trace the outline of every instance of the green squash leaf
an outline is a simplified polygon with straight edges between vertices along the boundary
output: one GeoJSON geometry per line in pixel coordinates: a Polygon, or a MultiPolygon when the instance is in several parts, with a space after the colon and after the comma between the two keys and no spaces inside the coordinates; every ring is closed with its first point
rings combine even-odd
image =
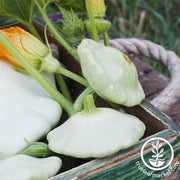
{"type": "Polygon", "coordinates": [[[19,22],[29,28],[30,32],[39,39],[41,39],[39,35],[33,25],[32,21],[33,17],[34,7],[35,5],[34,0],[0,0],[0,15],[8,17],[13,19],[19,22]]]}
{"type": "Polygon", "coordinates": [[[48,4],[53,2],[56,0],[34,0],[37,5],[39,8],[44,10],[48,4]]]}
{"type": "Polygon", "coordinates": [[[84,30],[84,24],[81,18],[80,18],[74,13],[72,9],[70,10],[72,11],[67,11],[67,10],[61,7],[59,7],[60,10],[62,14],[64,19],[60,21],[64,24],[60,26],[56,26],[58,30],[62,33],[67,41],[71,43],[77,43],[81,42],[84,37],[85,39],[84,30]]]}
{"type": "Polygon", "coordinates": [[[26,25],[32,22],[32,19],[34,7],[34,1],[32,0],[25,0],[27,1],[21,0],[0,0],[0,15],[6,16],[16,20],[16,21],[20,21],[19,22],[26,25]]]}
{"type": "Polygon", "coordinates": [[[72,7],[73,11],[78,12],[82,12],[86,11],[85,4],[85,0],[60,0],[57,2],[57,6],[60,7],[62,7],[66,9],[71,9],[72,7]]]}

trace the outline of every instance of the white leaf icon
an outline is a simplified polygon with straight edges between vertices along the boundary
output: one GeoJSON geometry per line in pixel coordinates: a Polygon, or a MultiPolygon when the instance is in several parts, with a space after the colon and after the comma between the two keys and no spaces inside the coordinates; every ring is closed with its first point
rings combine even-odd
{"type": "Polygon", "coordinates": [[[156,143],[156,147],[158,150],[159,143],[159,139],[156,143]]]}
{"type": "Polygon", "coordinates": [[[159,157],[163,157],[163,155],[161,154],[159,155],[157,156],[159,157]]]}
{"type": "Polygon", "coordinates": [[[154,143],[152,144],[153,148],[157,149],[156,148],[156,145],[154,143]]]}
{"type": "Polygon", "coordinates": [[[163,143],[160,143],[158,148],[161,148],[162,144],[163,143]]]}
{"type": "Polygon", "coordinates": [[[163,147],[160,151],[160,153],[163,153],[164,152],[164,148],[163,147]]]}

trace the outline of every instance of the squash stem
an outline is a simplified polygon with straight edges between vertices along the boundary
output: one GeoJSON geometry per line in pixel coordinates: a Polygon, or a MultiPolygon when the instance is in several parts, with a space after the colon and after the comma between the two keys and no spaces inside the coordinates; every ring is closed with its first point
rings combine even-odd
{"type": "Polygon", "coordinates": [[[65,76],[70,78],[71,79],[72,79],[81,84],[85,86],[86,87],[88,87],[88,82],[86,81],[87,80],[82,77],[66,69],[62,67],[60,67],[57,71],[57,73],[59,73],[65,76]]]}
{"type": "Polygon", "coordinates": [[[74,104],[74,109],[75,113],[78,112],[80,112],[83,108],[83,103],[85,96],[94,92],[94,90],[90,87],[89,87],[85,89],[78,97],[74,104]]]}
{"type": "Polygon", "coordinates": [[[73,102],[71,95],[67,86],[62,76],[61,75],[56,73],[55,76],[57,83],[62,93],[69,101],[73,102]]]}
{"type": "Polygon", "coordinates": [[[79,61],[78,54],[77,56],[77,51],[70,46],[59,33],[52,23],[50,19],[48,17],[45,11],[46,10],[40,9],[40,11],[43,17],[49,28],[54,35],[57,39],[65,48],[77,61],[79,61]]]}
{"type": "Polygon", "coordinates": [[[106,32],[103,33],[104,44],[105,46],[109,46],[109,40],[108,33],[106,32]]]}
{"type": "Polygon", "coordinates": [[[85,95],[84,102],[84,112],[90,114],[95,112],[96,110],[97,112],[97,109],[95,105],[93,95],[91,94],[86,96],[85,95]]]}

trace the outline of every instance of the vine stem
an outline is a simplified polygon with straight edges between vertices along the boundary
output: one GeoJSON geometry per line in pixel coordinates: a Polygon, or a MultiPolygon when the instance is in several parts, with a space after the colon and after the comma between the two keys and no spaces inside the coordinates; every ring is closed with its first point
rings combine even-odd
{"type": "Polygon", "coordinates": [[[0,41],[7,49],[19,62],[26,70],[29,74],[37,80],[41,85],[62,107],[68,114],[70,116],[72,116],[74,113],[73,104],[68,100],[59,92],[39,73],[28,61],[18,50],[14,47],[4,35],[0,32],[0,41]]]}
{"type": "Polygon", "coordinates": [[[105,46],[109,46],[109,39],[108,34],[109,33],[105,32],[104,31],[103,36],[105,46]]]}
{"type": "Polygon", "coordinates": [[[76,80],[74,81],[78,82],[86,87],[90,86],[89,85],[87,81],[85,81],[87,80],[82,77],[66,69],[62,67],[60,67],[56,72],[61,74],[65,76],[70,78],[71,79],[76,80]]]}
{"type": "Polygon", "coordinates": [[[67,86],[63,78],[60,74],[56,73],[55,76],[57,83],[62,93],[69,101],[73,102],[71,95],[67,86]]]}
{"type": "Polygon", "coordinates": [[[67,51],[78,61],[79,61],[79,60],[76,50],[71,47],[64,39],[59,33],[52,23],[50,19],[48,17],[46,13],[43,9],[40,9],[40,11],[43,17],[49,28],[54,35],[57,39],[62,45],[63,46],[64,46],[67,51]]]}
{"type": "Polygon", "coordinates": [[[75,102],[74,105],[74,111],[77,112],[81,111],[83,106],[83,102],[86,95],[91,94],[95,91],[90,87],[87,87],[79,96],[75,102]]]}
{"type": "Polygon", "coordinates": [[[92,34],[95,41],[98,42],[99,42],[99,39],[96,26],[93,13],[92,1],[90,0],[86,0],[86,5],[89,17],[91,25],[92,30],[92,34]]]}
{"type": "MultiPolygon", "coordinates": [[[[55,75],[56,81],[62,93],[69,101],[73,102],[71,95],[65,81],[61,75],[57,73],[55,75]]],[[[49,51],[52,56],[53,57],[51,48],[48,40],[47,33],[47,25],[46,23],[44,30],[44,32],[46,44],[48,47],[49,51]]]]}

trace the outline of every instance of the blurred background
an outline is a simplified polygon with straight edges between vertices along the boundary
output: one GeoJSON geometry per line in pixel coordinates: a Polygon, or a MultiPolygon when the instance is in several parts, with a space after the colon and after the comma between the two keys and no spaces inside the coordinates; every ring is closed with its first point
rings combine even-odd
{"type": "MultiPolygon", "coordinates": [[[[107,7],[107,17],[112,23],[112,27],[109,32],[110,38],[126,38],[133,37],[150,40],[161,45],[167,49],[175,51],[180,57],[180,0],[105,0],[107,7]]],[[[167,69],[156,63],[149,60],[148,61],[153,67],[167,76],[169,76],[167,69]]]]}
{"type": "MultiPolygon", "coordinates": [[[[128,38],[133,37],[143,39],[147,39],[152,41],[161,45],[167,49],[172,50],[180,56],[180,0],[105,0],[107,8],[106,18],[112,22],[112,28],[108,31],[110,38],[128,38]]],[[[157,70],[167,76],[169,76],[168,70],[162,66],[150,60],[145,59],[144,60],[143,57],[139,58],[143,60],[151,65],[157,70]]],[[[47,10],[48,14],[52,14],[58,11],[52,3],[52,6],[48,6],[47,10]]],[[[6,23],[7,19],[1,16],[0,17],[0,24],[6,23]]],[[[39,12],[36,7],[35,12],[36,16],[41,16],[39,12]]]]}
{"type": "Polygon", "coordinates": [[[180,0],[106,0],[106,4],[108,5],[107,13],[107,17],[112,23],[112,28],[109,33],[112,38],[123,37],[135,37],[144,39],[148,39],[160,44],[169,49],[174,51],[180,55],[180,0]]]}

